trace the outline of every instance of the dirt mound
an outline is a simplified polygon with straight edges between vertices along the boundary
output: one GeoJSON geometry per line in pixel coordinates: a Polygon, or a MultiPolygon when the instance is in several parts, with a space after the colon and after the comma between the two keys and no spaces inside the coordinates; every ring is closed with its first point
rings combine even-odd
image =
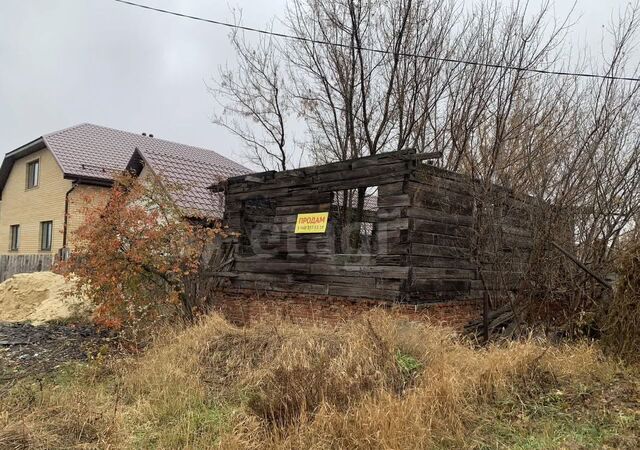
{"type": "Polygon", "coordinates": [[[71,283],[66,281],[63,276],[49,272],[37,272],[25,274],[17,274],[0,284],[0,322],[16,322],[27,321],[36,323],[69,318],[73,316],[86,314],[89,310],[88,303],[85,299],[69,294],[73,287],[71,283]]]}

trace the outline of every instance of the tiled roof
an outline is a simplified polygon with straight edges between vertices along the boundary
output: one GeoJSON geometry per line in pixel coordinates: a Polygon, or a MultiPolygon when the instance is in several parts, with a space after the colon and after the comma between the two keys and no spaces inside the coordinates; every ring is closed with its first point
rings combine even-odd
{"type": "Polygon", "coordinates": [[[203,215],[207,217],[221,218],[224,213],[224,195],[220,193],[213,193],[208,187],[214,182],[220,182],[230,177],[250,173],[248,169],[213,152],[196,148],[192,148],[184,154],[171,152],[151,146],[141,146],[139,151],[145,162],[152,170],[156,174],[172,183],[179,185],[178,189],[174,192],[175,202],[189,215],[194,216],[203,215]]]}
{"type": "Polygon", "coordinates": [[[112,181],[114,173],[125,170],[136,148],[154,173],[182,186],[181,190],[176,196],[177,204],[192,214],[203,214],[209,217],[220,217],[222,213],[221,194],[213,194],[206,188],[211,184],[233,176],[251,173],[247,168],[213,151],[141,135],[91,124],[82,124],[42,136],[44,141],[59,163],[66,177],[83,177],[97,180],[112,181]]]}
{"type": "Polygon", "coordinates": [[[145,139],[144,136],[90,124],[81,124],[69,128],[43,135],[44,142],[57,160],[66,176],[93,178],[109,181],[113,179],[113,174],[124,171],[138,142],[138,138],[145,139]]]}

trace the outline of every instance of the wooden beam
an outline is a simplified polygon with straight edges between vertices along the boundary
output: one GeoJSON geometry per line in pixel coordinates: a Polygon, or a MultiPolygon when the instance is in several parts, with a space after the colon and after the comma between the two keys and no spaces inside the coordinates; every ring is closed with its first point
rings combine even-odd
{"type": "Polygon", "coordinates": [[[438,159],[442,157],[443,153],[439,151],[435,151],[437,152],[429,152],[406,155],[402,159],[418,161],[433,159],[438,159]]]}
{"type": "Polygon", "coordinates": [[[574,256],[554,241],[552,239],[551,244],[565,256],[573,262],[580,268],[585,272],[596,280],[600,284],[604,287],[610,290],[613,290],[612,286],[604,280],[604,279],[587,267],[574,256]]]}

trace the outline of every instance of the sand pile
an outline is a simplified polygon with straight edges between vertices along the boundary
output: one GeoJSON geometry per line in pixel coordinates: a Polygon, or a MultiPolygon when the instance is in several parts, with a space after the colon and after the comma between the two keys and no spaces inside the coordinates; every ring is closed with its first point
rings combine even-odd
{"type": "Polygon", "coordinates": [[[37,324],[52,320],[64,319],[80,315],[85,315],[90,311],[89,302],[84,299],[74,295],[70,296],[68,294],[73,287],[72,283],[65,280],[63,276],[49,272],[38,272],[25,274],[17,274],[0,284],[0,321],[11,322],[29,321],[37,324]]]}

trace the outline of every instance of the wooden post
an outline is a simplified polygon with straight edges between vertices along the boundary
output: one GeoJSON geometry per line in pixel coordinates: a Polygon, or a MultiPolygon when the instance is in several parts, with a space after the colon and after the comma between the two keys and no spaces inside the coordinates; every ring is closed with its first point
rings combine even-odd
{"type": "Polygon", "coordinates": [[[485,344],[489,339],[489,326],[488,319],[489,299],[489,295],[485,287],[483,295],[483,332],[485,344]]]}

